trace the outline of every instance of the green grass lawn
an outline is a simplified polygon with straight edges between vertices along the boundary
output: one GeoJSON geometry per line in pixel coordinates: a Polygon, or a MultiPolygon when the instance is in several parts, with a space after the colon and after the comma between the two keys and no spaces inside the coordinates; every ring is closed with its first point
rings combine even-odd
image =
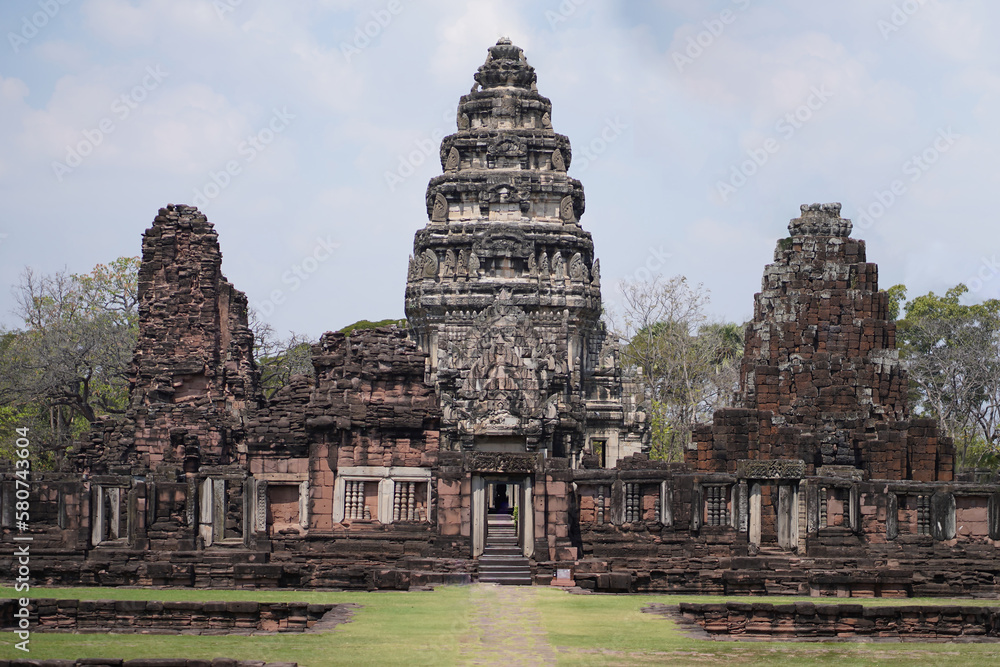
{"type": "MultiPolygon", "coordinates": [[[[14,649],[14,634],[0,634],[0,658],[161,657],[216,658],[295,661],[304,667],[328,665],[457,665],[470,657],[461,653],[461,641],[468,633],[473,598],[470,587],[452,586],[429,592],[345,592],[78,588],[32,590],[33,597],[96,599],[235,600],[327,602],[355,602],[363,605],[352,621],[326,634],[291,634],[251,637],[115,635],[33,633],[30,656],[14,649]]],[[[643,596],[569,595],[557,589],[541,588],[534,603],[562,665],[682,664],[923,665],[1000,665],[1000,644],[929,644],[793,643],[704,641],[686,636],[668,619],[640,612],[650,602],[673,604],[682,601],[719,602],[724,598],[700,596],[643,596]]],[[[985,600],[848,600],[865,604],[991,604],[985,600]]],[[[738,599],[781,603],[796,600],[836,603],[844,599],[771,597],[738,599]]],[[[13,589],[0,588],[0,596],[14,597],[13,589]]]]}

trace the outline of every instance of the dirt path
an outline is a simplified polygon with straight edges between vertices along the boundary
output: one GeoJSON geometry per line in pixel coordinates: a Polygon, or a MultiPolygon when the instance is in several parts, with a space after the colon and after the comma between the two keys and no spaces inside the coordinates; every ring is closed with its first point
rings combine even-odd
{"type": "Polygon", "coordinates": [[[493,584],[473,584],[471,594],[473,608],[469,634],[461,641],[461,657],[463,665],[552,665],[556,664],[556,653],[548,641],[536,603],[537,590],[528,586],[500,586],[493,584]]]}

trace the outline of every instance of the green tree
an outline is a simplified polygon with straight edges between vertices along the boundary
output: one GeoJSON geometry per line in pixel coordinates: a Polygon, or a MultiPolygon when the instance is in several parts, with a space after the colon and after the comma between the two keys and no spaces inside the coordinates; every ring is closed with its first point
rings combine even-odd
{"type": "MultiPolygon", "coordinates": [[[[1000,300],[992,299],[976,304],[962,304],[963,297],[969,292],[965,285],[959,284],[940,296],[930,292],[904,303],[905,317],[897,321],[897,346],[908,370],[910,385],[910,400],[914,414],[936,418],[944,432],[955,440],[961,462],[967,465],[985,465],[1000,455],[1000,300]]],[[[902,304],[906,294],[905,286],[897,285],[889,289],[891,303],[902,304]]]]}
{"type": "Polygon", "coordinates": [[[123,412],[127,402],[130,363],[136,340],[138,319],[137,286],[138,258],[120,258],[106,265],[98,265],[88,274],[73,274],[63,271],[50,275],[40,275],[26,267],[14,289],[16,304],[15,313],[23,323],[23,328],[3,332],[0,347],[0,405],[24,419],[33,414],[38,444],[58,454],[103,414],[123,412]]]}
{"type": "Polygon", "coordinates": [[[732,403],[738,382],[738,363],[743,351],[743,327],[737,324],[710,322],[705,312],[709,300],[707,291],[701,285],[691,286],[682,275],[665,280],[658,277],[650,281],[625,282],[621,284],[622,302],[619,312],[611,314],[612,328],[622,343],[622,360],[626,366],[640,369],[651,406],[651,457],[668,461],[681,460],[685,449],[690,443],[692,428],[699,422],[709,421],[716,409],[732,403]]]}

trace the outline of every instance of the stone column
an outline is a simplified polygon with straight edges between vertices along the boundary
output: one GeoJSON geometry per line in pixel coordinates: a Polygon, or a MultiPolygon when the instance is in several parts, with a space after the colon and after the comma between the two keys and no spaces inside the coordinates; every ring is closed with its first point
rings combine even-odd
{"type": "Polygon", "coordinates": [[[482,554],[485,546],[486,530],[486,499],[485,480],[479,475],[472,475],[471,506],[470,510],[471,517],[472,557],[477,558],[482,554]]]}
{"type": "Polygon", "coordinates": [[[988,534],[990,538],[996,540],[1000,539],[1000,492],[992,494],[989,498],[987,511],[988,525],[988,534]]]}
{"type": "Polygon", "coordinates": [[[793,540],[794,494],[792,486],[786,483],[780,483],[778,486],[777,519],[777,536],[779,546],[784,549],[792,549],[795,545],[793,540]]]}
{"type": "Polygon", "coordinates": [[[807,484],[803,483],[804,489],[806,512],[806,533],[809,535],[815,535],[819,529],[820,507],[819,486],[816,484],[807,484]]]}
{"type": "Polygon", "coordinates": [[[856,533],[861,532],[860,493],[858,484],[854,483],[850,488],[849,497],[849,506],[848,515],[850,529],[856,533]]]}
{"type": "MultiPolygon", "coordinates": [[[[309,485],[308,481],[302,481],[299,485],[299,520],[300,526],[307,531],[309,527],[309,485]]],[[[390,496],[390,505],[391,503],[391,494],[390,496]]]]}
{"type": "Polygon", "coordinates": [[[736,526],[738,531],[744,533],[748,533],[749,519],[749,490],[747,482],[745,480],[738,482],[736,493],[736,501],[734,511],[736,519],[736,526]]]}
{"type": "Polygon", "coordinates": [[[898,537],[899,530],[898,525],[898,499],[896,493],[888,493],[886,499],[886,539],[891,541],[898,537]]]}
{"type": "Polygon", "coordinates": [[[519,510],[518,516],[521,530],[524,556],[530,558],[533,556],[535,545],[534,516],[533,507],[533,480],[531,476],[527,476],[524,481],[522,487],[523,502],[519,510]]]}
{"type": "Polygon", "coordinates": [[[611,486],[611,522],[613,525],[620,526],[625,522],[625,508],[626,500],[624,490],[624,484],[620,479],[616,479],[611,486]]]}
{"type": "Polygon", "coordinates": [[[224,479],[214,479],[212,482],[213,504],[212,519],[212,528],[213,542],[221,541],[225,537],[224,532],[226,519],[227,507],[225,488],[226,483],[224,479]]]}
{"type": "Polygon", "coordinates": [[[212,480],[208,478],[201,483],[199,491],[199,509],[198,534],[202,539],[204,546],[210,546],[213,541],[214,534],[212,525],[214,492],[212,480]]]}
{"type": "Polygon", "coordinates": [[[956,502],[953,493],[938,491],[931,496],[931,532],[935,540],[949,540],[954,538],[956,534],[956,502]]]}
{"type": "Polygon", "coordinates": [[[664,526],[669,527],[673,525],[672,502],[672,485],[670,480],[665,480],[661,482],[660,491],[660,523],[664,526]]]}
{"type": "Polygon", "coordinates": [[[749,537],[749,541],[752,545],[759,546],[761,542],[761,510],[761,484],[755,481],[750,488],[749,501],[749,524],[748,529],[749,537]]]}
{"type": "Polygon", "coordinates": [[[99,485],[93,485],[92,497],[94,505],[92,515],[93,519],[92,532],[92,545],[97,546],[103,539],[104,512],[103,493],[103,488],[99,485]]]}
{"type": "MultiPolygon", "coordinates": [[[[267,490],[268,486],[266,480],[256,480],[255,487],[255,514],[254,516],[256,532],[266,533],[267,529],[267,490]]],[[[343,512],[343,503],[341,503],[341,512],[343,512]]]]}
{"type": "MultiPolygon", "coordinates": [[[[378,482],[378,518],[381,523],[386,524],[391,524],[394,520],[394,506],[395,484],[393,480],[388,478],[384,478],[378,482]]],[[[401,517],[402,521],[406,517],[401,517]]]]}

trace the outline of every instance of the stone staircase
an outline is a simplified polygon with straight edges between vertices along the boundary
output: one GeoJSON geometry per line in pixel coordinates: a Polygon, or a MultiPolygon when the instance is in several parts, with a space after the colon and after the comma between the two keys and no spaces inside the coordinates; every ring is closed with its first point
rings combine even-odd
{"type": "Polygon", "coordinates": [[[489,514],[487,536],[483,554],[478,559],[479,581],[485,583],[495,583],[503,585],[532,585],[529,561],[522,554],[522,549],[517,545],[516,525],[511,516],[506,514],[489,514]]]}

